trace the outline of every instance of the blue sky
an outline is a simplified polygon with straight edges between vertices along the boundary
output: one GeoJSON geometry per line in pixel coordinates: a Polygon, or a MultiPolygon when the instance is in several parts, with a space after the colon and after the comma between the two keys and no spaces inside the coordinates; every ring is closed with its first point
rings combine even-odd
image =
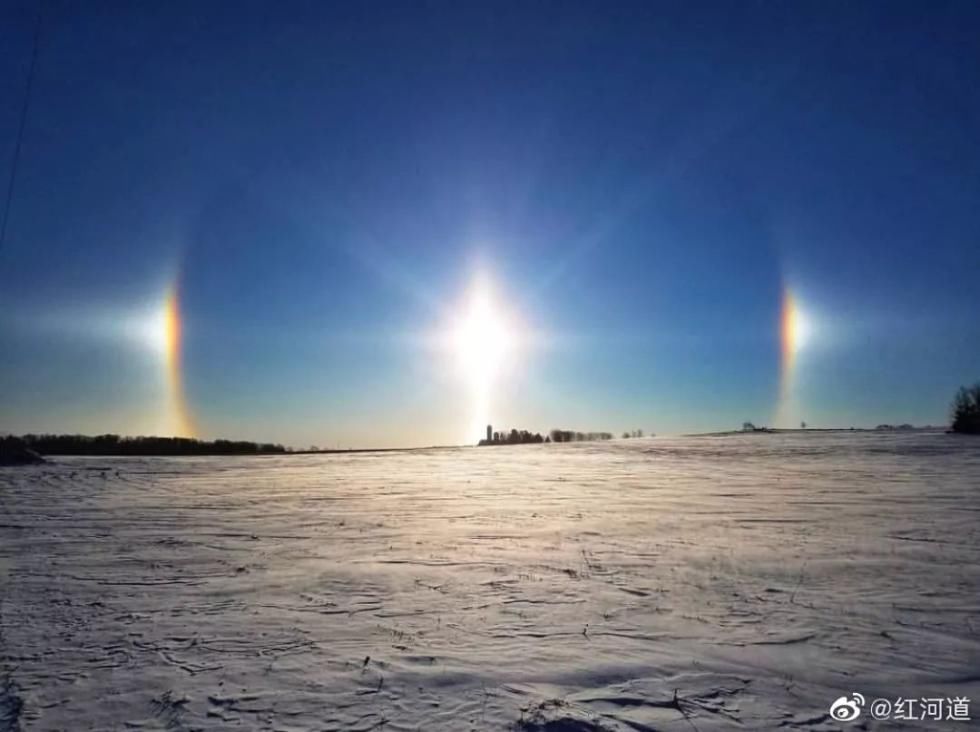
{"type": "MultiPolygon", "coordinates": [[[[6,240],[0,250],[0,431],[167,432],[161,354],[151,346],[154,315],[171,285],[180,292],[182,386],[199,434],[328,446],[452,444],[472,437],[472,390],[438,341],[478,277],[491,282],[498,305],[523,325],[521,352],[493,384],[489,418],[501,426],[682,432],[805,419],[814,426],[863,426],[886,422],[943,423],[955,387],[980,378],[980,47],[976,3],[468,3],[464,4],[178,3],[46,3],[37,66],[6,240]],[[811,328],[792,375],[793,409],[780,412],[780,307],[784,290],[793,291],[811,328]]],[[[0,95],[0,171],[5,191],[30,55],[36,4],[13,2],[0,9],[0,95]]]]}

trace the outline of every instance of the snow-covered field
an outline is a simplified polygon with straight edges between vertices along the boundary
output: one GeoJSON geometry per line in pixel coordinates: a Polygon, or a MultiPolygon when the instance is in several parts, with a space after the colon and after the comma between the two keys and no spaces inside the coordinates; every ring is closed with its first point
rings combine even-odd
{"type": "MultiPolygon", "coordinates": [[[[61,458],[49,465],[0,471],[0,730],[230,729],[321,730],[590,730],[837,729],[827,710],[836,697],[858,691],[868,698],[971,697],[973,718],[980,718],[980,440],[941,434],[829,433],[629,440],[623,442],[321,456],[160,459],[61,458]]],[[[851,728],[899,728],[901,724],[871,721],[867,710],[851,728]]],[[[975,722],[930,723],[936,729],[969,729],[975,722]]]]}

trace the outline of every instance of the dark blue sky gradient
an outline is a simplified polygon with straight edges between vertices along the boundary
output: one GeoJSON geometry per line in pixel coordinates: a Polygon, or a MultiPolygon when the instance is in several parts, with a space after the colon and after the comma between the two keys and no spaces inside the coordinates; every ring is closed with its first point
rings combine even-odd
{"type": "MultiPolygon", "coordinates": [[[[883,421],[942,422],[955,387],[980,378],[980,10],[976,3],[394,3],[46,3],[36,77],[7,237],[0,254],[0,430],[155,431],[160,393],[156,358],[113,331],[113,319],[147,311],[177,277],[185,321],[184,375],[187,395],[203,434],[334,445],[425,444],[461,440],[465,398],[440,357],[420,337],[438,327],[478,271],[490,271],[499,294],[546,338],[500,390],[497,423],[534,428],[697,430],[771,421],[779,399],[779,312],[782,289],[790,286],[817,327],[797,363],[799,416],[818,426],[873,425],[883,421]]],[[[6,184],[27,70],[36,4],[15,2],[0,15],[0,171],[6,184]]]]}

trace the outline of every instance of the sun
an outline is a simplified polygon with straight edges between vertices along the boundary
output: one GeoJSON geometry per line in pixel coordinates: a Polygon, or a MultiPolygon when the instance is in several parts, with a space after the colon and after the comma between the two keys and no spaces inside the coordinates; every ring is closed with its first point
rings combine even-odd
{"type": "Polygon", "coordinates": [[[488,290],[481,285],[472,295],[468,304],[456,324],[453,336],[453,345],[459,365],[465,374],[478,383],[488,383],[494,379],[514,351],[516,336],[506,318],[493,301],[488,290]]]}
{"type": "Polygon", "coordinates": [[[470,287],[466,295],[453,311],[449,326],[445,331],[448,350],[458,370],[459,378],[465,389],[465,402],[468,415],[463,439],[468,442],[479,437],[494,418],[501,419],[510,376],[519,374],[517,366],[525,340],[520,319],[506,306],[505,301],[496,298],[487,277],[478,277],[470,287]]]}

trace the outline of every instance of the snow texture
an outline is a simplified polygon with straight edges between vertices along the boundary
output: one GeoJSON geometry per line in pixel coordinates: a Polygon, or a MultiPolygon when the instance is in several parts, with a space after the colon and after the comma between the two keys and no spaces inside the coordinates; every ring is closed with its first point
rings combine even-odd
{"type": "MultiPolygon", "coordinates": [[[[366,454],[219,458],[61,458],[45,465],[0,470],[0,730],[539,730],[548,732],[674,730],[839,729],[827,710],[834,698],[856,691],[868,697],[980,696],[980,440],[934,432],[748,435],[366,454]]],[[[863,716],[848,729],[901,729],[863,716]]],[[[935,729],[967,729],[973,723],[932,723],[935,729]]]]}

